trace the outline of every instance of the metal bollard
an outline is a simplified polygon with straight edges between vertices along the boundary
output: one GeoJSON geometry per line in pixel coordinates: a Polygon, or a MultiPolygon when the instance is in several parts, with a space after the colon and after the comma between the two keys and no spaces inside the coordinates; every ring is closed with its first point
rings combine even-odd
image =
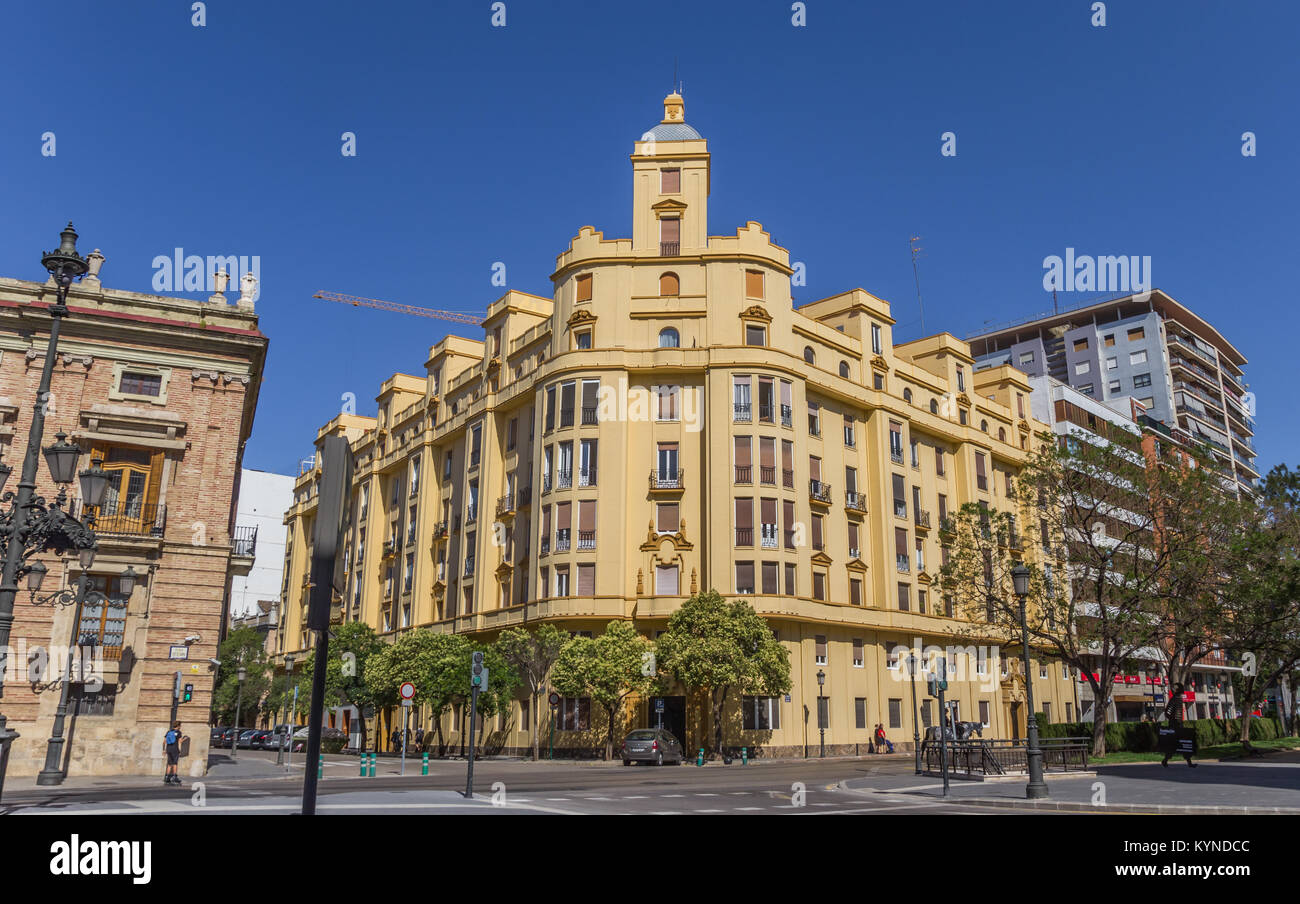
{"type": "Polygon", "coordinates": [[[363,751],[359,756],[360,772],[358,777],[366,777],[367,754],[363,751]]]}
{"type": "Polygon", "coordinates": [[[747,765],[748,763],[747,747],[742,747],[742,765],[747,765]]]}
{"type": "Polygon", "coordinates": [[[323,772],[324,760],[323,754],[319,756],[318,769],[318,780],[323,778],[323,772]]]}
{"type": "Polygon", "coordinates": [[[704,749],[700,747],[698,751],[696,765],[702,767],[704,764],[704,749]]]}
{"type": "Polygon", "coordinates": [[[422,754],[422,775],[427,776],[429,773],[429,755],[427,751],[422,754]]]}
{"type": "Polygon", "coordinates": [[[376,773],[376,769],[377,753],[370,753],[369,777],[375,777],[376,773]]]}

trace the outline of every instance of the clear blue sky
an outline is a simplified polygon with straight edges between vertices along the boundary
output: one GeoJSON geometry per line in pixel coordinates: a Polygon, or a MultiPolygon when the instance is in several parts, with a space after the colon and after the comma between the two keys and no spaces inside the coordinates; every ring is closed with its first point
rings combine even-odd
{"type": "Polygon", "coordinates": [[[428,347],[446,333],[446,323],[313,301],[312,291],[328,289],[448,309],[481,310],[502,291],[490,285],[492,262],[506,262],[510,287],[548,296],[555,257],[584,223],[617,237],[630,234],[631,142],[659,120],[677,56],[689,121],[709,139],[713,160],[710,232],[722,235],[755,218],[808,269],[797,304],[859,285],[893,302],[900,340],[921,335],[907,237],[919,233],[927,331],[967,332],[1051,307],[1042,285],[1044,257],[1064,253],[1151,255],[1155,283],[1212,322],[1249,358],[1248,377],[1258,397],[1260,469],[1295,456],[1300,433],[1292,392],[1298,323],[1294,300],[1300,194],[1297,177],[1300,3],[1112,0],[1104,29],[1089,25],[1091,0],[896,3],[808,1],[808,27],[792,28],[790,2],[656,2],[654,26],[633,18],[634,4],[507,1],[507,27],[490,27],[490,2],[208,2],[206,28],[192,27],[189,1],[9,3],[0,18],[6,40],[0,100],[0,275],[41,279],[39,256],[69,219],[106,256],[105,285],[149,291],[154,256],[173,252],[261,256],[261,326],[272,344],[247,466],[288,473],[348,391],[369,415],[379,383],[395,370],[420,374],[428,347]],[[940,133],[957,133],[957,157],[940,156],[940,133]],[[357,157],[340,155],[341,132],[357,133],[357,157]],[[1258,157],[1242,157],[1240,135],[1257,133],[1258,157]],[[41,134],[56,132],[57,157],[41,156],[41,134]]]}

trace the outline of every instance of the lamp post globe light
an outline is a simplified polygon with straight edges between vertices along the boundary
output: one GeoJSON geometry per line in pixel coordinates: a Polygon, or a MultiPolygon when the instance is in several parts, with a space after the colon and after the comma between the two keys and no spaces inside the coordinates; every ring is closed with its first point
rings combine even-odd
{"type": "Polygon", "coordinates": [[[820,748],[819,757],[825,758],[825,739],[826,719],[827,715],[824,701],[823,690],[826,676],[824,670],[819,669],[817,673],[818,691],[818,718],[820,734],[820,748]]]}
{"type": "Polygon", "coordinates": [[[1042,765],[1042,752],[1039,746],[1038,729],[1033,698],[1026,607],[1026,600],[1029,590],[1030,570],[1022,563],[1018,563],[1011,571],[1014,591],[1019,600],[1019,614],[1022,637],[1022,653],[1027,707],[1027,761],[1029,777],[1026,793],[1027,799],[1043,799],[1049,796],[1048,788],[1043,778],[1042,765]]]}
{"type": "MultiPolygon", "coordinates": [[[[66,304],[68,288],[88,272],[89,262],[76,251],[77,233],[70,222],[61,234],[58,249],[45,253],[41,259],[55,288],[56,301],[47,308],[51,323],[42,371],[32,410],[32,418],[17,488],[0,497],[0,537],[0,661],[0,701],[3,697],[5,651],[9,648],[19,579],[26,577],[30,593],[38,590],[48,568],[32,557],[42,552],[64,553],[70,550],[84,551],[96,547],[92,517],[84,524],[63,510],[67,502],[67,488],[75,476],[80,449],[59,432],[53,445],[41,450],[53,369],[57,354],[61,321],[70,314],[66,304]],[[51,503],[36,494],[36,481],[42,451],[59,495],[51,503]]],[[[86,506],[100,505],[107,487],[107,475],[96,466],[81,472],[81,489],[86,506]]],[[[0,797],[2,793],[10,749],[18,734],[7,727],[5,715],[0,714],[0,797]]],[[[13,472],[10,464],[0,465],[0,491],[13,472]]]]}
{"type": "MultiPolygon", "coordinates": [[[[87,558],[93,561],[93,555],[86,557],[83,552],[81,559],[84,566],[75,592],[70,588],[64,588],[44,598],[37,598],[36,593],[40,590],[39,581],[33,582],[29,573],[28,582],[32,605],[74,606],[70,641],[58,704],[47,749],[44,767],[37,776],[37,786],[60,785],[67,775],[61,765],[65,740],[63,733],[71,686],[74,652],[89,647],[89,655],[93,655],[93,648],[99,644],[99,635],[96,631],[80,632],[83,608],[87,603],[108,608],[125,609],[135,583],[135,570],[129,565],[119,578],[120,593],[116,599],[99,591],[89,589],[90,580],[87,558]]],[[[85,659],[81,658],[81,681],[85,681],[85,659]]]]}

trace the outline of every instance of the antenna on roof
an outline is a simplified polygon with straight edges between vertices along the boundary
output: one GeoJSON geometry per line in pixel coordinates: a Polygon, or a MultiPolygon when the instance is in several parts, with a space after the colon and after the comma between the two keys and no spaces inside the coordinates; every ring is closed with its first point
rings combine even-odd
{"type": "Polygon", "coordinates": [[[912,236],[909,240],[909,244],[911,251],[911,255],[918,300],[918,307],[920,311],[920,322],[922,335],[925,336],[924,313],[922,299],[919,282],[918,255],[923,249],[916,244],[920,240],[921,236],[912,236]]]}
{"type": "Polygon", "coordinates": [[[678,59],[675,55],[674,60],[673,93],[679,93],[678,86],[678,59]]]}

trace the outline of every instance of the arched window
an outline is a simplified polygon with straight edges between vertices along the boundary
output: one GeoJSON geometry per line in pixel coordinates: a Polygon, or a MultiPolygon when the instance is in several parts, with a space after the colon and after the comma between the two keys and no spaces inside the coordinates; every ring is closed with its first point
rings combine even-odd
{"type": "Polygon", "coordinates": [[[850,368],[847,362],[842,361],[839,366],[839,372],[840,376],[846,379],[850,377],[850,368]]]}
{"type": "Polygon", "coordinates": [[[912,392],[909,388],[905,388],[903,392],[903,397],[906,402],[911,403],[913,397],[912,392]]]}
{"type": "Polygon", "coordinates": [[[661,330],[659,334],[659,347],[664,348],[676,348],[680,346],[680,339],[678,331],[674,328],[669,327],[661,330]]]}
{"type": "Polygon", "coordinates": [[[981,420],[980,428],[982,432],[988,433],[988,424],[987,420],[981,420]]]}
{"type": "Polygon", "coordinates": [[[679,295],[680,286],[678,277],[675,273],[667,272],[660,275],[660,297],[675,297],[679,295]]]}
{"type": "Polygon", "coordinates": [[[803,356],[805,361],[810,364],[815,364],[815,355],[811,347],[806,346],[803,352],[803,356]]]}
{"type": "Polygon", "coordinates": [[[998,433],[998,437],[999,441],[1006,442],[1006,433],[1005,428],[999,427],[998,433]]]}
{"type": "Polygon", "coordinates": [[[932,398],[930,405],[930,411],[933,415],[938,413],[938,404],[937,400],[932,398]]]}

